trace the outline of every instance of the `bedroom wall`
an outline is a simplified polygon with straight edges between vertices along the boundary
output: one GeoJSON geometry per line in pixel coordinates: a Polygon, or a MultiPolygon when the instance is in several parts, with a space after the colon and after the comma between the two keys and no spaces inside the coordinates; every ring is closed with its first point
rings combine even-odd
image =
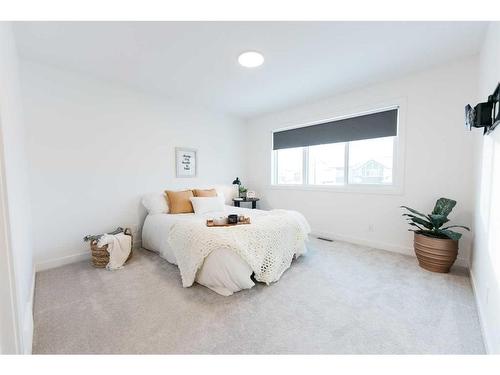
{"type": "MultiPolygon", "coordinates": [[[[475,212],[474,219],[475,235],[474,240],[471,273],[481,320],[486,345],[489,352],[500,354],[500,233],[500,130],[496,130],[491,135],[483,136],[481,131],[475,130],[475,136],[477,141],[476,158],[475,212]]],[[[500,81],[500,22],[492,22],[490,26],[483,45],[480,57],[479,74],[479,96],[477,101],[485,101],[500,81]]]]}
{"type": "Polygon", "coordinates": [[[25,137],[18,71],[18,57],[10,22],[0,22],[0,160],[3,165],[0,167],[1,200],[7,215],[1,217],[0,223],[3,227],[1,231],[5,237],[0,245],[7,247],[2,252],[0,269],[2,273],[1,284],[1,307],[0,311],[2,322],[0,328],[2,335],[2,351],[9,353],[21,352],[26,353],[31,353],[32,332],[33,328],[32,305],[34,279],[32,249],[31,214],[29,195],[28,165],[25,144],[25,137]],[[7,307],[11,305],[5,298],[11,299],[10,295],[14,296],[14,311],[17,328],[16,336],[13,340],[4,341],[7,329],[3,324],[7,307]]]}
{"type": "Polygon", "coordinates": [[[171,188],[198,187],[230,184],[236,176],[242,177],[243,160],[240,145],[242,124],[239,120],[175,103],[165,98],[138,92],[93,78],[28,61],[22,61],[22,85],[27,127],[29,164],[31,179],[30,195],[33,208],[35,259],[40,270],[88,257],[89,245],[81,241],[84,235],[112,230],[118,226],[130,226],[139,230],[146,214],[140,202],[142,194],[171,188]],[[174,149],[178,146],[198,149],[198,178],[175,178],[174,149]]]}
{"type": "MultiPolygon", "coordinates": [[[[477,96],[477,57],[472,58],[444,65],[398,80],[375,85],[336,96],[317,102],[250,120],[247,128],[248,152],[248,187],[255,190],[262,198],[262,206],[269,208],[287,208],[299,210],[305,214],[315,233],[333,238],[413,255],[412,237],[401,215],[400,204],[430,212],[437,198],[442,196],[456,199],[458,204],[452,215],[453,222],[471,226],[473,207],[472,191],[473,187],[472,136],[464,128],[463,110],[466,103],[473,102],[477,96]],[[357,112],[361,109],[376,108],[382,103],[400,102],[404,107],[402,123],[406,136],[403,141],[405,150],[403,191],[397,194],[375,194],[282,188],[270,186],[271,166],[271,130],[303,124],[357,112]]],[[[468,265],[472,235],[466,233],[461,241],[458,264],[468,265]]]]}

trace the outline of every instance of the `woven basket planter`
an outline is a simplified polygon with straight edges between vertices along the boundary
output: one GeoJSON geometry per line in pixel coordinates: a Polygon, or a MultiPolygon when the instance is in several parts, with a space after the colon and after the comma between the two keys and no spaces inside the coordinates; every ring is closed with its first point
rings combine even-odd
{"type": "MultiPolygon", "coordinates": [[[[91,261],[92,265],[97,268],[105,268],[108,263],[109,263],[109,259],[110,255],[108,251],[108,245],[104,245],[103,247],[97,247],[98,240],[91,240],[90,244],[92,256],[91,261]]],[[[133,237],[130,229],[128,228],[124,230],[124,234],[131,236],[131,243],[133,246],[133,237]]],[[[126,263],[132,258],[133,252],[132,247],[130,253],[125,263],[126,263]]]]}
{"type": "Polygon", "coordinates": [[[448,273],[451,267],[457,258],[458,250],[458,240],[434,238],[415,233],[414,240],[414,249],[420,266],[429,271],[443,273],[448,273]]]}

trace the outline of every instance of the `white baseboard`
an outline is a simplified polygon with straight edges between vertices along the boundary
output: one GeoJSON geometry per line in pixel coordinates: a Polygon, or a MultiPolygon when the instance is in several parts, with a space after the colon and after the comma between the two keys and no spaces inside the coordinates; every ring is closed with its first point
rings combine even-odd
{"type": "MultiPolygon", "coordinates": [[[[83,252],[71,255],[55,258],[41,262],[36,264],[36,272],[42,271],[81,261],[90,259],[91,255],[90,251],[85,251],[87,252],[83,252]]],[[[133,249],[137,249],[141,248],[142,244],[141,240],[137,241],[134,241],[133,245],[133,249]]]]}
{"type": "Polygon", "coordinates": [[[32,278],[32,282],[30,294],[30,299],[27,303],[23,319],[22,344],[22,354],[32,354],[33,336],[34,322],[33,318],[34,298],[36,277],[35,276],[35,267],[33,267],[32,278]]]}
{"type": "MultiPolygon", "coordinates": [[[[314,231],[310,234],[315,237],[321,237],[328,238],[334,240],[348,242],[359,245],[388,251],[416,257],[413,248],[376,241],[359,238],[340,235],[332,233],[314,231]]],[[[469,261],[463,258],[458,257],[455,264],[462,267],[469,268],[469,261]]]]}
{"type": "Polygon", "coordinates": [[[90,259],[90,251],[85,251],[87,252],[83,252],[71,255],[55,258],[41,262],[36,264],[36,272],[42,271],[54,268],[84,260],[90,259]]]}
{"type": "Polygon", "coordinates": [[[475,278],[472,268],[469,273],[470,273],[470,278],[473,292],[478,312],[479,321],[482,335],[483,341],[487,355],[491,353],[491,346],[489,343],[487,332],[485,325],[484,313],[483,310],[481,301],[477,290],[475,278]]]}

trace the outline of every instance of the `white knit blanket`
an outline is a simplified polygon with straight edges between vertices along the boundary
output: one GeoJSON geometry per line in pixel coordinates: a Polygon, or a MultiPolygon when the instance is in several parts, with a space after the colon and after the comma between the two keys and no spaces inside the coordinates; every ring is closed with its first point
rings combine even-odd
{"type": "Polygon", "coordinates": [[[294,255],[298,257],[306,252],[305,242],[310,231],[310,227],[303,215],[295,211],[273,210],[260,215],[252,216],[252,224],[227,227],[206,227],[205,219],[197,218],[190,220],[180,221],[173,225],[168,236],[168,241],[175,254],[181,275],[183,286],[188,287],[194,283],[197,271],[202,267],[204,260],[212,251],[222,248],[230,249],[242,257],[249,265],[255,274],[256,280],[269,284],[278,280],[286,269],[290,267],[294,255]]]}
{"type": "Polygon", "coordinates": [[[107,251],[108,251],[110,255],[108,264],[106,265],[106,269],[111,270],[115,270],[123,268],[123,265],[126,261],[131,251],[132,246],[131,237],[130,235],[126,235],[123,233],[119,233],[115,235],[105,234],[99,239],[98,243],[98,247],[102,247],[108,245],[107,251]]]}

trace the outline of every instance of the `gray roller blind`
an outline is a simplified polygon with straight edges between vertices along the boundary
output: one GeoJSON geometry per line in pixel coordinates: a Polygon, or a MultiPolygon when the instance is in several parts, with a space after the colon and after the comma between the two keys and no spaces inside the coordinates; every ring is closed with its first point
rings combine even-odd
{"type": "Polygon", "coordinates": [[[364,115],[308,126],[275,132],[273,135],[273,150],[281,149],[334,143],[376,138],[392,136],[397,136],[398,108],[385,111],[364,115]]]}

